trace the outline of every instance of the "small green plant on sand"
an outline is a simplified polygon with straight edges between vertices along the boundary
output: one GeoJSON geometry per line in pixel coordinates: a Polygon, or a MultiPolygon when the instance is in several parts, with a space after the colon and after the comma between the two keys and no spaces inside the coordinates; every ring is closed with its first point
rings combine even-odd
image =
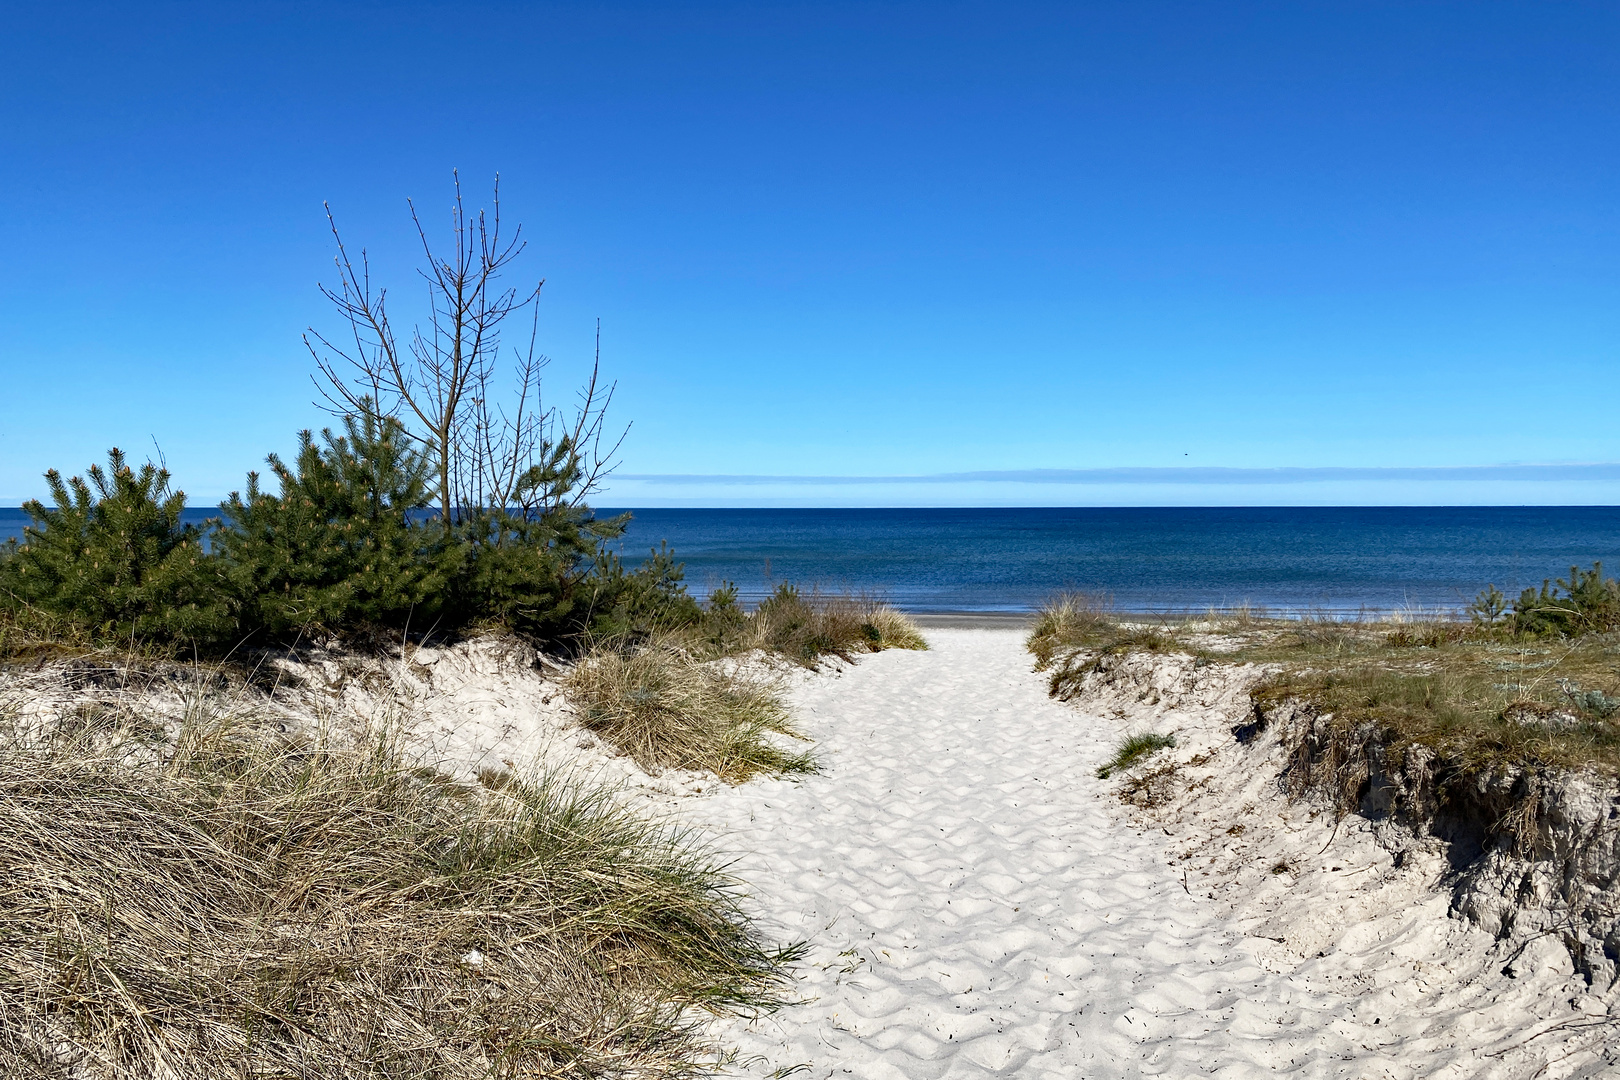
{"type": "Polygon", "coordinates": [[[1096,771],[1099,779],[1107,779],[1114,773],[1128,769],[1151,756],[1159,750],[1174,747],[1177,743],[1173,735],[1145,732],[1128,734],[1116,747],[1113,757],[1096,771]]]}
{"type": "Polygon", "coordinates": [[[1559,579],[1554,583],[1544,580],[1539,590],[1526,588],[1513,606],[1510,618],[1512,629],[1522,634],[1576,636],[1620,629],[1620,582],[1602,575],[1601,563],[1595,563],[1589,572],[1572,565],[1568,579],[1559,579]]]}

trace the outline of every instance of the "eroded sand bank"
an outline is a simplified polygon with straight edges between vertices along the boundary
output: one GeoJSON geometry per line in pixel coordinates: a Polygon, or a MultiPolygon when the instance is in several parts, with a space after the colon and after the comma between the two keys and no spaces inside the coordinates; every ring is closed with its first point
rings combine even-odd
{"type": "MultiPolygon", "coordinates": [[[[759,781],[685,802],[685,812],[711,829],[753,891],[755,910],[768,934],[809,942],[792,1005],[762,1020],[720,1024],[719,1037],[740,1050],[737,1074],[927,1078],[1002,1075],[1068,1077],[1304,1075],[1330,1077],[1607,1076],[1603,1031],[1615,1030],[1557,945],[1546,941],[1508,966],[1491,936],[1448,914],[1435,858],[1392,859],[1372,838],[1281,802],[1246,808],[1276,818],[1301,857],[1330,854],[1334,873],[1297,881],[1292,902],[1249,911],[1241,895],[1220,894],[1184,862],[1189,828],[1150,821],[1123,805],[1094,771],[1137,718],[1081,711],[1048,699],[1015,630],[935,630],[928,653],[883,652],[844,670],[801,679],[792,692],[805,730],[816,739],[824,772],[799,781],[759,781]],[[1278,945],[1295,929],[1278,911],[1315,934],[1310,957],[1278,945]]],[[[1225,721],[1190,712],[1163,719],[1194,741],[1225,721]]]]}

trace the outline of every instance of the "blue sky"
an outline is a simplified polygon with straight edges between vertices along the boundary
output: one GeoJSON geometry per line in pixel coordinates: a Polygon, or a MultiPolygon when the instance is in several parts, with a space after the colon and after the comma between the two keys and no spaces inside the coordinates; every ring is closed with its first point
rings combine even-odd
{"type": "Polygon", "coordinates": [[[137,455],[160,445],[180,484],[201,502],[217,499],[301,427],[318,424],[301,331],[335,326],[315,283],[332,277],[323,199],[407,311],[413,254],[404,198],[443,222],[454,167],[477,198],[500,171],[505,212],[529,233],[528,275],[546,278],[541,329],[554,394],[566,394],[589,359],[596,320],[630,434],[607,505],[826,505],[1620,502],[1620,456],[1613,414],[1620,335],[1620,9],[1611,4],[1147,3],[1108,4],[540,4],[12,5],[0,38],[0,504],[41,493],[44,468],[82,469],[114,443],[137,455]],[[1240,473],[1097,473],[1191,467],[1240,473]],[[1542,471],[1456,468],[1540,464],[1542,471]]]}

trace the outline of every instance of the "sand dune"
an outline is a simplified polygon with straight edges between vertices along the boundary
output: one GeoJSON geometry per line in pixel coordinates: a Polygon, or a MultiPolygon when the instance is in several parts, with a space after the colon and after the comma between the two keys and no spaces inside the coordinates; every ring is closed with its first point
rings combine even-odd
{"type": "MultiPolygon", "coordinates": [[[[1491,937],[1448,914],[1430,867],[1395,870],[1373,839],[1281,803],[1249,811],[1277,816],[1302,856],[1331,852],[1347,869],[1366,865],[1363,883],[1344,885],[1345,873],[1290,882],[1301,891],[1259,913],[1174,864],[1188,833],[1136,817],[1094,773],[1133,718],[1085,714],[1048,698],[1014,631],[934,630],[931,653],[884,652],[844,671],[803,678],[793,692],[805,729],[818,740],[824,773],[799,781],[760,781],[682,802],[737,859],[767,932],[810,944],[798,971],[798,1002],[763,1020],[718,1024],[718,1036],[741,1051],[734,1074],[929,1078],[992,1075],[1071,1077],[1303,1075],[1329,1077],[1604,1076],[1601,1009],[1553,942],[1519,955],[1511,978],[1491,937]],[[1296,927],[1309,927],[1314,953],[1307,957],[1278,946],[1296,927]]],[[[1196,742],[1198,715],[1170,716],[1196,742]]],[[[1234,791],[1254,778],[1232,777],[1234,791]]]]}

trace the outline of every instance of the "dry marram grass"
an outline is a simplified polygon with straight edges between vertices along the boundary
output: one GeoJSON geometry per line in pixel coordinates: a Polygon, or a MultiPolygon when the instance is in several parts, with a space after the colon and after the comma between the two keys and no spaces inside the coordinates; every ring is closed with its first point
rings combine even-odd
{"type": "Polygon", "coordinates": [[[652,773],[671,767],[712,772],[733,783],[762,772],[779,774],[812,771],[813,765],[807,753],[782,748],[777,737],[799,738],[777,689],[769,678],[730,661],[703,662],[673,639],[659,639],[628,647],[597,647],[581,660],[568,676],[567,689],[584,723],[652,773]]]}
{"type": "Polygon", "coordinates": [[[1289,699],[1301,701],[1340,727],[1364,729],[1375,743],[1426,745],[1466,772],[1505,766],[1620,767],[1620,633],[1591,634],[1575,638],[1511,636],[1498,627],[1481,626],[1428,613],[1403,613],[1385,619],[1340,619],[1318,613],[1295,619],[1260,619],[1247,612],[1166,627],[1112,619],[1096,605],[1064,597],[1044,610],[1028,643],[1038,668],[1049,670],[1051,693],[1062,698],[1075,694],[1102,657],[1129,651],[1183,651],[1215,661],[1264,664],[1273,672],[1252,694],[1261,708],[1289,699]]]}
{"type": "Polygon", "coordinates": [[[544,778],[514,779],[496,792],[460,785],[408,761],[389,732],[373,730],[355,742],[270,740],[243,722],[194,720],[171,742],[133,717],[94,711],[0,739],[0,1072],[9,1077],[78,1078],[219,1077],[583,1077],[691,1075],[704,1052],[691,1010],[767,1006],[780,958],[762,948],[738,914],[731,882],[678,832],[645,822],[603,793],[544,778]]]}
{"type": "Polygon", "coordinates": [[[829,595],[814,591],[807,594],[784,584],[746,616],[739,613],[731,627],[714,642],[721,653],[733,654],[758,649],[811,667],[827,655],[848,659],[855,654],[895,648],[923,650],[928,647],[917,625],[901,612],[871,597],[856,595],[829,595]]]}

